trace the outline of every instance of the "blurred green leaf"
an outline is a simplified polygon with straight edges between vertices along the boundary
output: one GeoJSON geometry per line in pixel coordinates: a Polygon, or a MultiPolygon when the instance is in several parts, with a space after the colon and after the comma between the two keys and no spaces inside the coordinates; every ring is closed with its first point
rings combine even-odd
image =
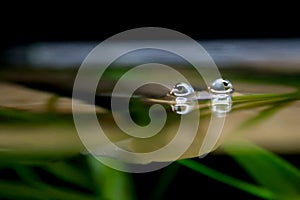
{"type": "Polygon", "coordinates": [[[93,157],[90,156],[88,159],[90,164],[91,170],[95,179],[95,181],[97,184],[97,189],[100,194],[105,198],[103,199],[116,200],[120,200],[118,199],[127,200],[133,200],[136,198],[134,192],[133,188],[134,188],[133,182],[130,176],[130,174],[113,169],[104,165],[93,157]]]}
{"type": "MultiPolygon", "coordinates": [[[[70,163],[59,161],[61,162],[57,162],[49,164],[43,167],[46,170],[50,172],[57,177],[68,182],[79,185],[80,186],[86,188],[90,188],[91,186],[91,181],[90,177],[88,177],[84,171],[81,171],[85,169],[79,169],[75,167],[77,166],[71,166],[70,163]]],[[[83,166],[80,167],[83,168],[83,166]]]]}
{"type": "Polygon", "coordinates": [[[300,198],[300,171],[295,167],[280,157],[249,142],[240,140],[237,142],[230,143],[228,142],[221,147],[227,152],[260,184],[267,188],[275,194],[276,198],[283,199],[281,198],[289,199],[300,198]]]}
{"type": "Polygon", "coordinates": [[[36,199],[50,199],[63,200],[67,199],[82,200],[96,200],[96,198],[87,195],[83,195],[79,193],[72,191],[61,190],[56,188],[41,188],[33,187],[29,185],[18,182],[0,181],[0,196],[1,198],[10,199],[31,199],[29,200],[36,199]]]}
{"type": "Polygon", "coordinates": [[[255,116],[248,119],[238,127],[241,128],[243,128],[241,129],[247,128],[254,125],[258,123],[262,123],[263,121],[264,120],[268,118],[273,116],[275,113],[288,106],[291,102],[290,100],[282,100],[274,103],[270,106],[266,108],[261,111],[256,115],[255,116]]]}
{"type": "Polygon", "coordinates": [[[16,199],[48,199],[52,197],[53,199],[53,194],[49,194],[44,192],[45,191],[38,189],[40,188],[35,188],[18,182],[0,181],[0,194],[1,198],[16,199]]]}
{"type": "Polygon", "coordinates": [[[230,176],[213,169],[210,168],[204,165],[190,159],[183,159],[185,160],[180,160],[177,162],[189,168],[207,176],[211,178],[229,185],[259,197],[269,199],[273,197],[273,193],[267,189],[263,187],[257,186],[244,181],[230,176]]]}
{"type": "Polygon", "coordinates": [[[238,96],[234,96],[233,99],[233,111],[238,111],[244,109],[258,108],[264,106],[270,106],[278,104],[278,103],[291,102],[295,101],[300,99],[300,93],[298,92],[293,92],[295,93],[281,94],[254,94],[238,96]]]}
{"type": "Polygon", "coordinates": [[[53,123],[61,125],[64,124],[68,124],[73,122],[73,119],[71,114],[62,114],[46,112],[44,113],[35,113],[26,111],[22,111],[13,109],[5,109],[0,107],[0,119],[1,124],[19,123],[24,124],[30,124],[28,123],[36,124],[40,123],[42,124],[53,123]]]}
{"type": "Polygon", "coordinates": [[[160,199],[164,199],[164,196],[167,191],[167,190],[174,178],[175,178],[180,166],[178,163],[172,163],[171,165],[164,169],[163,168],[163,172],[157,182],[157,184],[152,193],[152,195],[151,199],[159,200],[160,199]]]}
{"type": "MultiPolygon", "coordinates": [[[[61,185],[56,186],[50,185],[42,180],[35,172],[32,167],[24,165],[14,165],[15,170],[25,185],[19,182],[15,184],[14,191],[20,191],[20,193],[18,192],[20,196],[15,196],[20,198],[29,196],[33,199],[63,199],[86,200],[97,199],[89,194],[83,193],[71,188],[62,187],[61,185]],[[23,189],[29,187],[28,194],[26,193],[27,189],[23,189]],[[33,191],[32,193],[29,191],[33,191]]],[[[10,182],[3,181],[2,184],[0,181],[0,193],[2,192],[1,187],[6,188],[4,187],[9,187],[13,188],[10,182]]],[[[14,194],[9,193],[5,193],[5,195],[11,195],[15,198],[14,194]]]]}

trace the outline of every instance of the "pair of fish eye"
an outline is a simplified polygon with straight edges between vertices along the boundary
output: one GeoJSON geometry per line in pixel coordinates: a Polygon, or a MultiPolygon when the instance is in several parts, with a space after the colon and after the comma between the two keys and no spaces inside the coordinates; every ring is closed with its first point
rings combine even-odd
{"type": "MultiPolygon", "coordinates": [[[[229,81],[221,78],[217,79],[208,87],[209,92],[213,94],[230,94],[234,92],[233,86],[232,85],[229,81]]],[[[178,83],[171,89],[170,94],[176,97],[185,97],[192,96],[196,93],[195,92],[192,86],[186,83],[178,83]]]]}
{"type": "Polygon", "coordinates": [[[231,109],[232,102],[231,99],[231,95],[234,91],[231,83],[227,80],[220,78],[214,81],[208,88],[208,91],[200,93],[198,93],[202,91],[195,92],[192,86],[186,83],[179,83],[175,85],[170,91],[169,95],[175,98],[175,104],[171,105],[173,112],[183,115],[189,113],[197,107],[195,101],[202,99],[211,99],[212,102],[211,107],[213,113],[218,117],[224,117],[226,113],[228,113],[231,109]]]}

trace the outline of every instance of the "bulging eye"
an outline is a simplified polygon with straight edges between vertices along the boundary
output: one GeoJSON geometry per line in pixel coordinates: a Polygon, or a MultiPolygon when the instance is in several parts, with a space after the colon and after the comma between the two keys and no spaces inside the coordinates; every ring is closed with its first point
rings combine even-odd
{"type": "Polygon", "coordinates": [[[227,94],[232,93],[234,90],[231,83],[227,80],[225,80],[220,78],[220,79],[215,80],[211,85],[209,88],[210,92],[220,94],[224,94],[222,93],[227,94]]]}
{"type": "Polygon", "coordinates": [[[178,83],[174,86],[173,87],[170,92],[170,95],[172,95],[176,97],[185,97],[190,96],[195,94],[194,89],[189,84],[183,83],[178,83]]]}
{"type": "Polygon", "coordinates": [[[226,88],[229,84],[229,81],[225,80],[223,80],[223,84],[226,88]]]}

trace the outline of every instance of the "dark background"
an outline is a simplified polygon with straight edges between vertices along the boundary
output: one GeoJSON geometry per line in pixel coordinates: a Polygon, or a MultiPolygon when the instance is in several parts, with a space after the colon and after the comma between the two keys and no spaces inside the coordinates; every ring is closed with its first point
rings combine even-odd
{"type": "Polygon", "coordinates": [[[75,3],[55,4],[47,2],[29,4],[17,2],[13,2],[8,5],[2,5],[0,14],[1,30],[0,45],[2,50],[10,46],[25,44],[41,41],[100,41],[120,32],[133,28],[149,26],[165,27],[179,31],[193,38],[202,40],[209,39],[254,38],[279,38],[300,37],[299,24],[299,15],[297,11],[298,6],[290,4],[289,5],[272,3],[272,5],[265,5],[250,3],[243,3],[231,5],[225,5],[215,2],[210,2],[206,6],[202,2],[196,5],[188,4],[167,4],[149,3],[145,2],[144,5],[112,2],[112,6],[103,2],[94,4],[86,2],[75,3]]]}

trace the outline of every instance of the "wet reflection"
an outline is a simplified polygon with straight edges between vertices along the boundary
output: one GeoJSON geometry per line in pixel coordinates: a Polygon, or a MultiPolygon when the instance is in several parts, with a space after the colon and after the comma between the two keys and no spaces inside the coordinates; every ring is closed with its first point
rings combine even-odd
{"type": "Polygon", "coordinates": [[[177,97],[175,100],[176,103],[173,105],[171,105],[172,109],[172,111],[178,114],[183,115],[187,114],[194,110],[198,108],[197,103],[195,100],[190,101],[188,98],[182,97],[177,97]]]}
{"type": "Polygon", "coordinates": [[[172,111],[180,115],[184,115],[187,114],[196,109],[198,109],[197,98],[194,90],[192,86],[186,83],[177,83],[177,84],[173,86],[170,92],[170,96],[175,99],[174,100],[175,104],[171,105],[172,109],[172,111]]]}
{"type": "MultiPolygon", "coordinates": [[[[211,95],[211,108],[212,114],[213,114],[218,117],[225,117],[227,113],[231,111],[232,105],[232,99],[231,95],[227,95],[221,94],[223,95],[211,95]]],[[[195,99],[191,101],[184,97],[177,97],[175,100],[176,103],[173,105],[171,105],[172,111],[178,114],[183,115],[187,114],[196,109],[199,109],[198,103],[195,99]]]]}
{"type": "Polygon", "coordinates": [[[211,107],[212,113],[218,117],[225,117],[227,113],[231,111],[232,104],[232,100],[231,95],[227,94],[218,94],[216,95],[214,94],[212,95],[211,104],[212,102],[211,107]]]}

